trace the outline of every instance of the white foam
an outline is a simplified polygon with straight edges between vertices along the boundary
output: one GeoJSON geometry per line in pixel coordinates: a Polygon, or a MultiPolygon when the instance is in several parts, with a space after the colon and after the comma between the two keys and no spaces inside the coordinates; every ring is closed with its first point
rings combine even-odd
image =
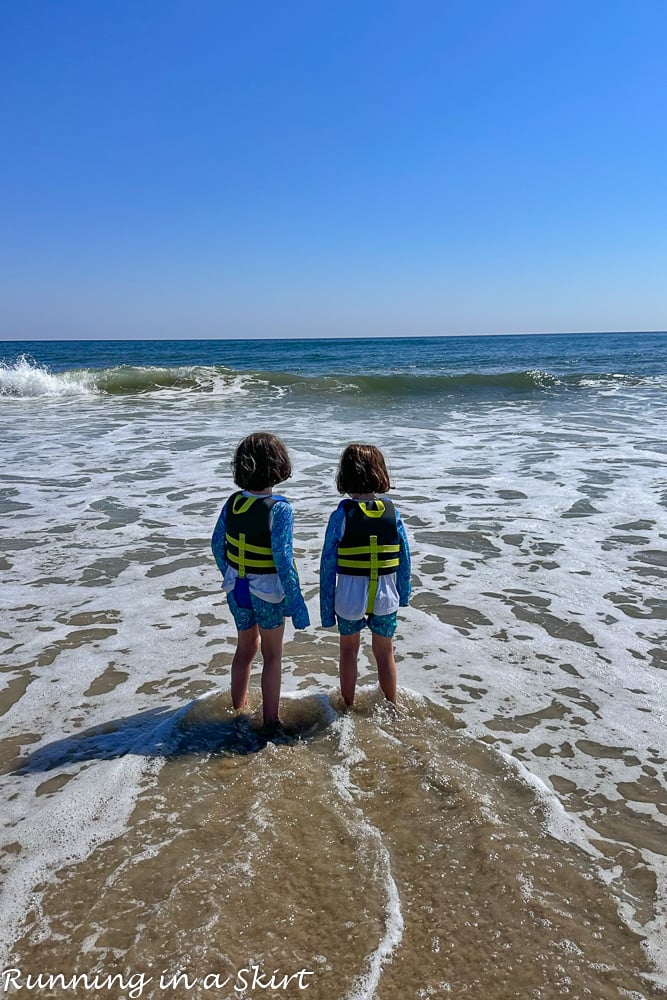
{"type": "Polygon", "coordinates": [[[365,971],[356,978],[346,1000],[372,1000],[379,984],[383,967],[400,945],[403,935],[404,921],[398,888],[392,872],[390,855],[384,843],[381,831],[370,822],[361,808],[354,804],[361,791],[352,782],[351,767],[365,759],[365,755],[356,743],[354,720],[349,713],[335,722],[339,735],[339,751],[343,759],[341,765],[333,769],[335,786],[344,802],[352,807],[353,823],[346,819],[345,812],[341,816],[355,837],[363,836],[374,847],[376,859],[375,864],[378,876],[384,887],[386,896],[384,925],[385,931],[377,946],[367,957],[365,971]]]}
{"type": "Polygon", "coordinates": [[[627,923],[643,937],[642,945],[649,960],[656,967],[656,974],[650,978],[663,987],[667,981],[667,860],[664,855],[659,855],[644,849],[643,854],[644,860],[648,862],[656,875],[656,909],[653,918],[645,924],[640,924],[634,913],[627,917],[627,923]]]}
{"type": "Polygon", "coordinates": [[[558,839],[575,845],[594,858],[604,858],[603,854],[591,844],[591,839],[597,835],[585,823],[582,818],[571,813],[567,813],[557,795],[537,775],[532,772],[520,761],[499,749],[499,754],[521,782],[530,788],[538,799],[545,814],[546,828],[551,835],[558,839]]]}
{"type": "Polygon", "coordinates": [[[159,764],[136,757],[125,757],[121,761],[97,762],[95,769],[80,769],[68,784],[66,795],[44,796],[34,799],[28,814],[23,814],[27,785],[34,796],[35,787],[45,779],[43,775],[25,777],[11,782],[20,795],[5,806],[5,842],[18,841],[22,847],[22,852],[4,877],[0,893],[0,909],[3,919],[3,938],[0,942],[0,966],[6,964],[15,937],[19,934],[27,912],[33,907],[39,918],[37,933],[48,937],[48,921],[41,911],[40,898],[34,891],[35,884],[52,882],[56,871],[64,865],[73,863],[86,857],[100,844],[122,834],[135,802],[139,781],[149,766],[153,771],[159,764]]]}
{"type": "Polygon", "coordinates": [[[52,373],[48,367],[39,365],[26,356],[21,356],[14,363],[0,362],[0,397],[79,396],[90,396],[96,393],[93,376],[89,373],[79,372],[52,373]]]}

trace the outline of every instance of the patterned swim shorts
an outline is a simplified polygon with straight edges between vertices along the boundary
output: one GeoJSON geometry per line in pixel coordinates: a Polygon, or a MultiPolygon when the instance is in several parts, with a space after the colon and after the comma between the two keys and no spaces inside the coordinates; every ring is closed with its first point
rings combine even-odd
{"type": "Polygon", "coordinates": [[[232,591],[226,595],[238,632],[247,630],[256,625],[263,629],[269,630],[277,628],[284,624],[285,612],[285,600],[275,603],[267,602],[250,593],[251,608],[242,608],[237,602],[232,591]]]}
{"type": "Polygon", "coordinates": [[[350,620],[336,615],[340,635],[353,635],[363,630],[367,625],[373,634],[389,638],[393,638],[397,625],[397,613],[396,612],[386,615],[377,615],[371,614],[357,620],[350,620]]]}

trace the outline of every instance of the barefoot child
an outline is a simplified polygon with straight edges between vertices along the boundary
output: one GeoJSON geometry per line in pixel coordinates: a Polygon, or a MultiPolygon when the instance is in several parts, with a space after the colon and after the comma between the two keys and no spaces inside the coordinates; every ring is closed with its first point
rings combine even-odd
{"type": "Polygon", "coordinates": [[[348,707],[353,704],[357,678],[357,665],[361,630],[368,624],[372,634],[372,649],[377,664],[379,684],[386,698],[395,704],[397,684],[393,645],[398,606],[407,606],[410,594],[410,553],[406,534],[399,513],[388,498],[376,496],[390,490],[390,481],[382,451],[371,444],[350,444],[342,454],[336,480],[337,492],[349,495],[349,499],[343,499],[329,519],[320,565],[320,601],[322,625],[329,628],[337,619],[340,636],[340,682],[343,699],[348,707]]]}
{"type": "Polygon", "coordinates": [[[246,706],[251,667],[260,644],[263,662],[262,679],[263,716],[265,725],[277,725],[281,683],[281,663],[285,616],[292,617],[295,629],[305,629],[310,623],[293,558],[292,547],[293,513],[285,497],[272,495],[272,487],[288,479],[293,474],[288,453],[283,441],[269,433],[254,433],[242,440],[238,446],[232,464],[234,482],[241,488],[229,497],[222,509],[212,537],[212,551],[223,578],[223,585],[238,632],[237,646],[231,666],[231,692],[234,709],[246,706]]]}

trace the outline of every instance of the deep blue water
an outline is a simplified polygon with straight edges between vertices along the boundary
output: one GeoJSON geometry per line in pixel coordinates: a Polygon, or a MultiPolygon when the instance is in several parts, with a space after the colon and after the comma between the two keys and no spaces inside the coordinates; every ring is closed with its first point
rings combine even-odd
{"type": "Polygon", "coordinates": [[[10,366],[23,354],[54,372],[82,369],[106,369],[126,365],[140,367],[224,366],[238,371],[270,371],[305,375],[370,374],[446,375],[537,371],[555,375],[596,373],[650,376],[667,374],[667,333],[598,334],[517,336],[326,340],[197,340],[0,342],[0,362],[10,366]]]}

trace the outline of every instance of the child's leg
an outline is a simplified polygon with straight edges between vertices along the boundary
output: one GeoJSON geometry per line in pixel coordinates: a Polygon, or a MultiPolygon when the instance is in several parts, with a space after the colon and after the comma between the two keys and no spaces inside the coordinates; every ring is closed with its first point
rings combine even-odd
{"type": "Polygon", "coordinates": [[[264,724],[271,724],[280,721],[278,716],[281,685],[281,668],[284,622],[281,626],[268,629],[260,627],[261,647],[263,661],[262,680],[263,716],[264,724]]]}
{"type": "Polygon", "coordinates": [[[350,635],[340,634],[340,664],[339,668],[341,693],[346,705],[349,707],[353,704],[355,693],[357,677],[357,664],[360,645],[360,631],[350,635]]]}
{"type": "Polygon", "coordinates": [[[373,633],[372,638],[372,648],[377,664],[379,685],[386,699],[392,703],[396,703],[397,677],[392,638],[373,633]]]}
{"type": "Polygon", "coordinates": [[[259,647],[259,634],[257,624],[252,627],[238,632],[237,647],[232,661],[231,672],[231,691],[233,708],[238,710],[246,705],[248,688],[252,664],[259,647]]]}

